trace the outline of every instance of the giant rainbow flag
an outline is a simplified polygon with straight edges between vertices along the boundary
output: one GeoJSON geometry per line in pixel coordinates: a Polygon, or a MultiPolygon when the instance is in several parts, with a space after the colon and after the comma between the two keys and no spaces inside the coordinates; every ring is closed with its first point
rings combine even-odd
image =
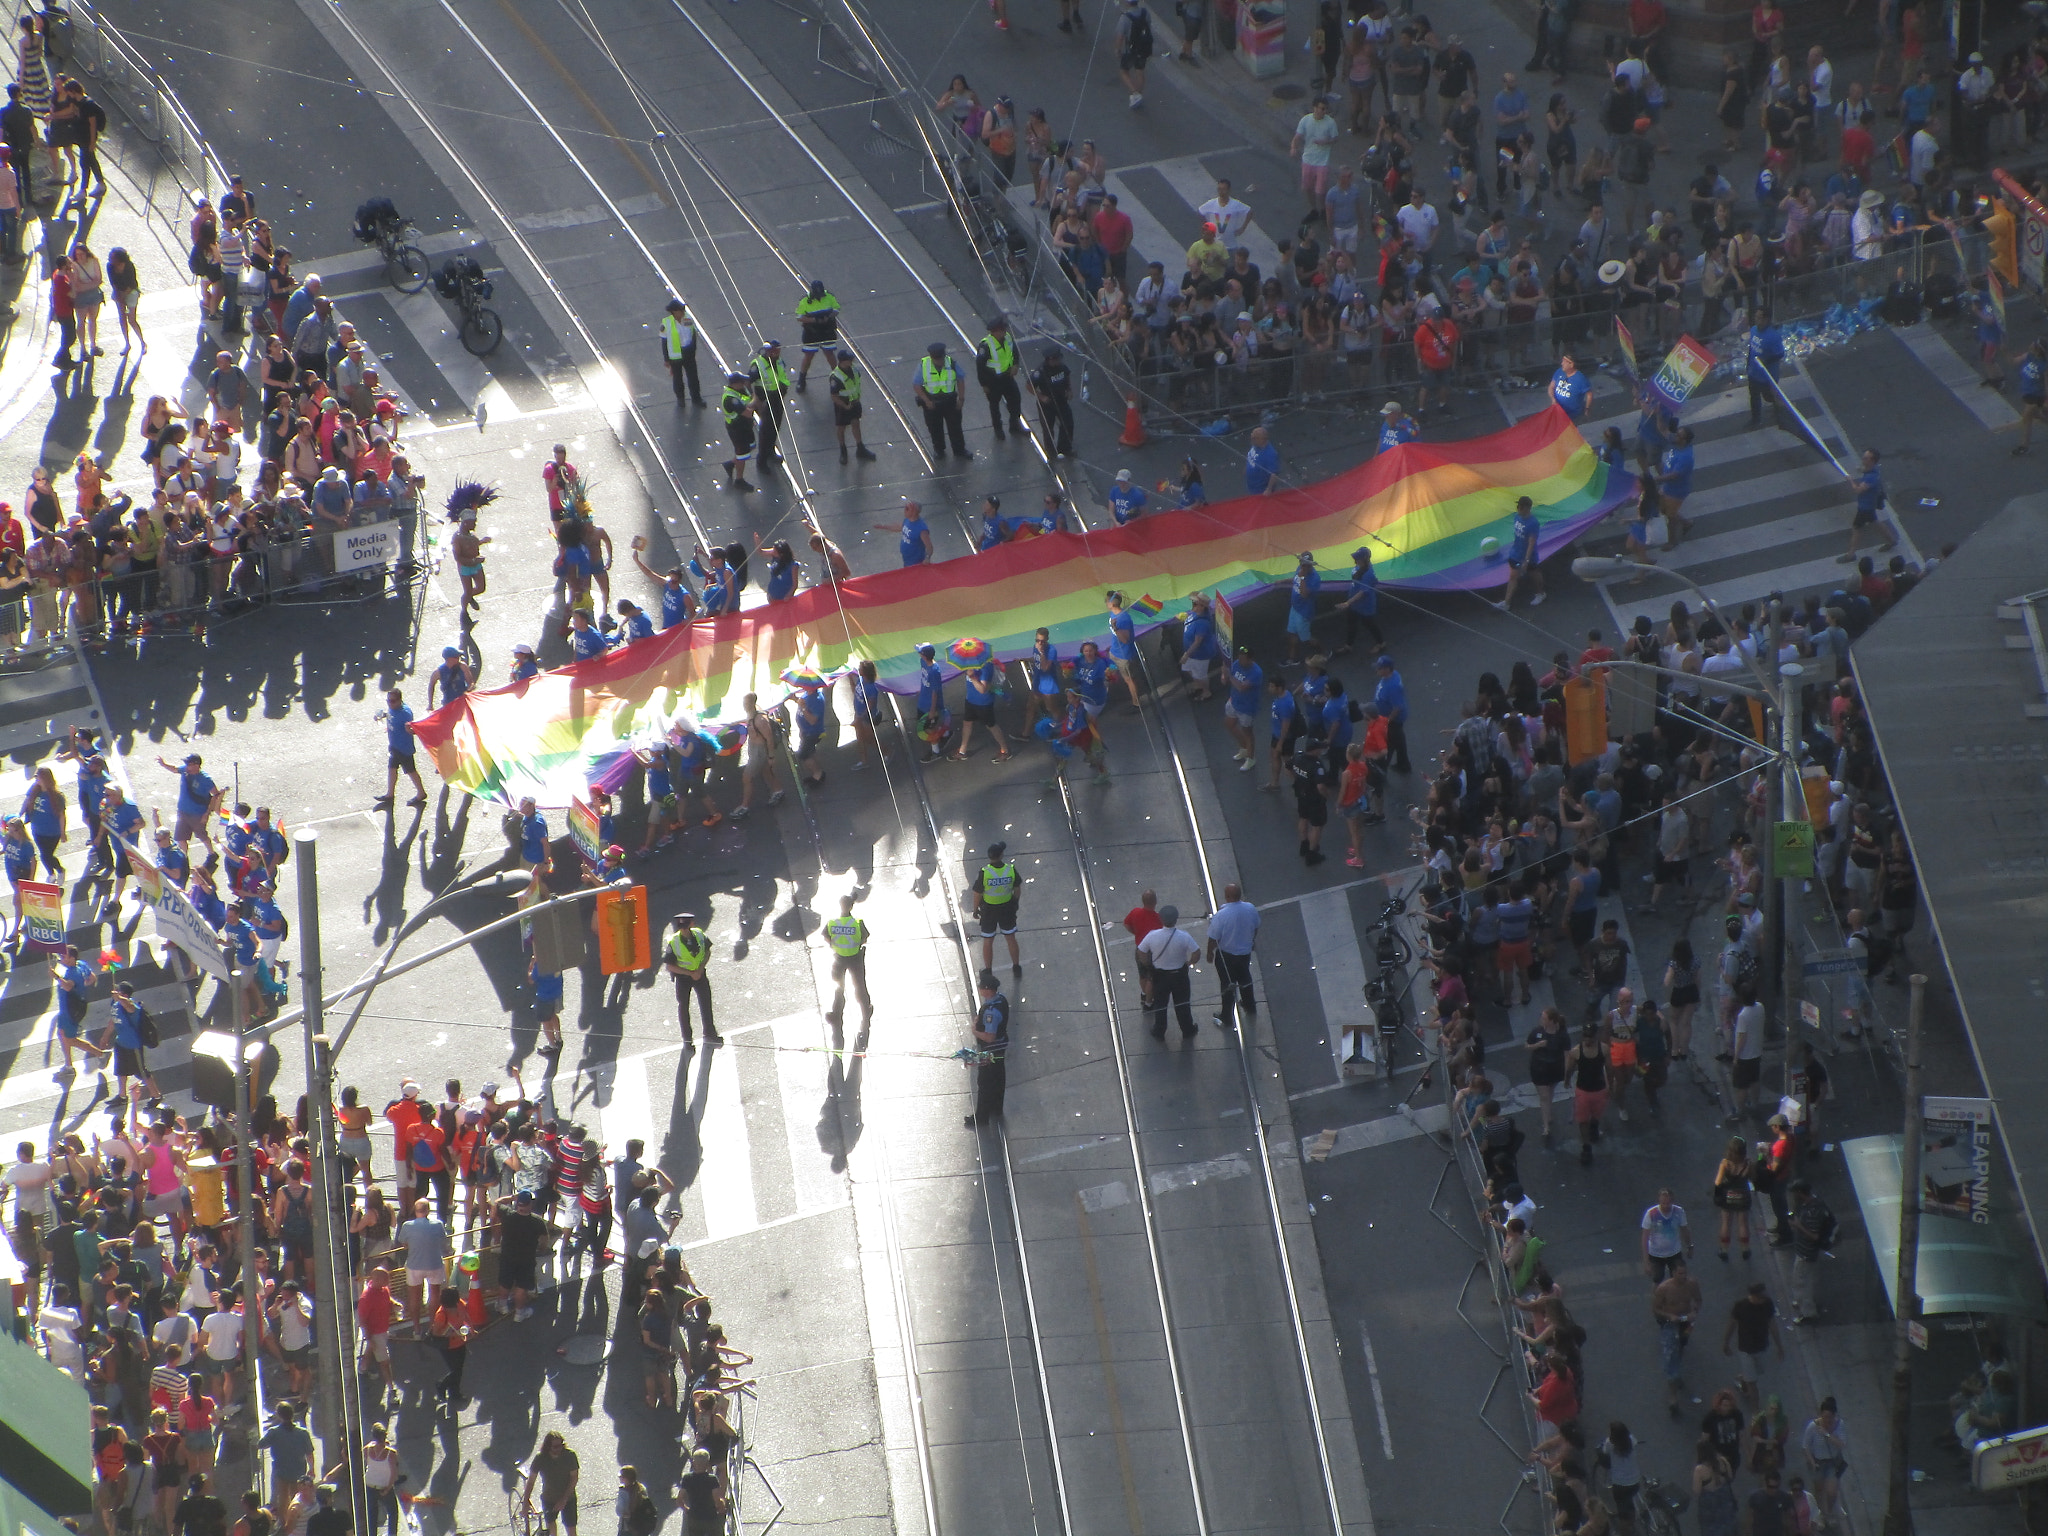
{"type": "Polygon", "coordinates": [[[1104,591],[1120,587],[1134,605],[1149,596],[1160,611],[1140,613],[1141,631],[1179,621],[1196,592],[1220,591],[1233,604],[1289,583],[1305,550],[1332,576],[1348,570],[1355,547],[1370,546],[1383,585],[1418,590],[1471,590],[1505,582],[1504,553],[1516,498],[1531,496],[1543,526],[1539,550],[1548,556],[1636,493],[1633,477],[1604,465],[1563,412],[1554,406],[1505,431],[1463,443],[1409,443],[1315,485],[1149,516],[1125,527],[1028,539],[982,553],[810,588],[783,602],[671,629],[636,644],[502,688],[470,692],[415,724],[446,781],[482,798],[563,806],[593,786],[615,790],[633,773],[635,748],[739,714],[744,694],[775,701],[788,693],[779,676],[795,664],[831,673],[871,659],[885,688],[915,690],[918,642],[976,635],[1006,662],[1028,655],[1041,625],[1066,657],[1084,640],[1108,641],[1104,591]]]}

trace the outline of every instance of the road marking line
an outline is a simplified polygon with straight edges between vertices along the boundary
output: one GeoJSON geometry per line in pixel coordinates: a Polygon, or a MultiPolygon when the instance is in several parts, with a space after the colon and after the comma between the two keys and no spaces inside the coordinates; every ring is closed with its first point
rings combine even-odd
{"type": "Polygon", "coordinates": [[[1105,1387],[1105,1403],[1119,1467],[1128,1527],[1133,1536],[1145,1536],[1142,1509],[1136,1490],[1133,1461],[1125,1426],[1114,1362],[1114,1351],[1107,1321],[1102,1286],[1084,1197],[1077,1212],[1077,1223],[1085,1275],[1091,1299],[1093,1317],[1105,1387]]]}
{"type": "Polygon", "coordinates": [[[1375,1354],[1367,1326],[1361,1318],[1359,1326],[1380,1435],[1382,1441],[1385,1458],[1390,1461],[1394,1459],[1389,1422],[1375,1354]]]}
{"type": "MultiPolygon", "coordinates": [[[[1345,886],[1309,894],[1300,901],[1300,914],[1321,1001],[1334,1074],[1343,1078],[1344,1032],[1347,1023],[1354,1025],[1363,1018],[1363,990],[1367,976],[1345,886]]],[[[1372,1030],[1366,1029],[1364,1050],[1368,1061],[1376,1061],[1377,1040],[1372,1030]]]]}
{"type": "Polygon", "coordinates": [[[702,1157],[695,1185],[703,1201],[708,1237],[717,1238],[759,1226],[745,1110],[734,1051],[720,1050],[712,1053],[703,1107],[697,1123],[702,1157]]]}

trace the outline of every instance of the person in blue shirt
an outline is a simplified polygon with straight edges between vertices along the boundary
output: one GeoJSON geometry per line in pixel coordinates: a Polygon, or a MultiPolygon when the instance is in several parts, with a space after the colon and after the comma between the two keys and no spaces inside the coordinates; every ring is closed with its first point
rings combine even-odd
{"type": "Polygon", "coordinates": [[[1901,134],[1909,140],[1915,131],[1927,124],[1931,117],[1938,95],[1927,71],[1923,69],[1918,74],[1913,84],[1905,87],[1899,94],[1898,104],[1902,123],[1901,134]]]}
{"type": "Polygon", "coordinates": [[[630,599],[621,597],[615,605],[620,616],[616,644],[629,645],[633,642],[653,637],[655,631],[653,621],[646,612],[630,599]]]}
{"type": "Polygon", "coordinates": [[[1340,771],[1352,738],[1351,701],[1346,693],[1341,679],[1333,676],[1328,681],[1326,696],[1320,712],[1320,731],[1327,743],[1327,759],[1334,771],[1340,771]]]}
{"type": "Polygon", "coordinates": [[[1105,595],[1111,633],[1109,656],[1125,685],[1134,711],[1140,707],[1136,682],[1137,651],[1134,621],[1126,610],[1122,592],[1112,590],[1105,595]]]}
{"type": "Polygon", "coordinates": [[[537,961],[529,960],[529,980],[533,993],[535,1018],[544,1039],[535,1048],[536,1054],[549,1058],[557,1057],[563,1049],[560,1019],[564,993],[564,982],[561,974],[541,970],[537,961]]]}
{"type": "Polygon", "coordinates": [[[1256,662],[1250,646],[1239,644],[1227,675],[1227,694],[1224,713],[1225,725],[1238,749],[1233,755],[1241,771],[1251,771],[1256,761],[1255,727],[1261,704],[1261,692],[1264,679],[1263,670],[1256,662]]]}
{"type": "Polygon", "coordinates": [[[1610,425],[1604,429],[1602,440],[1595,447],[1595,458],[1611,469],[1618,470],[1626,468],[1629,459],[1620,427],[1610,425]]]}
{"type": "Polygon", "coordinates": [[[173,765],[159,755],[157,761],[161,767],[179,776],[174,837],[182,848],[196,835],[213,851],[214,845],[210,821],[219,804],[222,793],[211,778],[204,773],[200,753],[190,753],[180,765],[173,765]]]}
{"type": "MultiPolygon", "coordinates": [[[[1975,293],[1974,299],[1976,334],[1980,352],[1980,363],[1985,375],[1984,386],[2002,390],[2006,381],[2002,348],[2005,332],[2005,327],[1988,292],[1975,293]]],[[[81,794],[83,794],[83,775],[81,771],[81,794]]]]}
{"type": "Polygon", "coordinates": [[[687,569],[703,583],[702,610],[704,617],[739,612],[746,578],[744,571],[729,561],[725,548],[714,545],[707,551],[701,546],[695,547],[687,569]]]}
{"type": "Polygon", "coordinates": [[[1345,640],[1336,653],[1342,655],[1350,651],[1362,628],[1377,648],[1385,643],[1377,618],[1380,584],[1369,547],[1362,546],[1352,551],[1354,564],[1348,593],[1343,604],[1346,620],[1345,640]]]}
{"type": "Polygon", "coordinates": [[[881,720],[882,695],[873,661],[862,661],[850,682],[854,732],[859,759],[855,766],[856,770],[865,770],[869,765],[876,746],[876,732],[881,720]]]}
{"type": "Polygon", "coordinates": [[[1032,652],[1021,662],[1028,686],[1022,730],[1026,734],[1034,734],[1034,723],[1042,710],[1047,718],[1055,718],[1063,706],[1064,683],[1057,649],[1050,640],[1048,629],[1041,627],[1036,630],[1032,652]]]}
{"type": "Polygon", "coordinates": [[[713,827],[725,820],[704,790],[714,750],[702,735],[693,732],[683,735],[673,746],[670,756],[670,772],[680,803],[687,802],[693,806],[702,826],[713,827]]]}
{"type": "Polygon", "coordinates": [[[437,687],[443,705],[451,703],[463,696],[475,686],[476,678],[474,670],[454,646],[443,647],[441,663],[430,676],[427,694],[427,707],[432,711],[437,687]]]}
{"type": "Polygon", "coordinates": [[[1213,675],[1223,659],[1210,602],[1206,594],[1197,592],[1191,599],[1191,609],[1182,626],[1180,665],[1191,686],[1191,699],[1200,703],[1210,698],[1213,675]]]}
{"type": "Polygon", "coordinates": [[[522,868],[531,870],[549,863],[550,830],[546,821],[537,810],[536,802],[531,796],[520,799],[518,810],[519,861],[522,868]]]}
{"type": "Polygon", "coordinates": [[[55,1031],[64,1055],[63,1074],[73,1073],[72,1048],[76,1046],[92,1056],[103,1058],[108,1054],[105,1049],[84,1038],[82,1031],[96,977],[94,972],[82,963],[78,946],[67,944],[61,952],[50,956],[50,974],[57,1005],[55,1031]]]}
{"type": "Polygon", "coordinates": [[[217,892],[212,875],[203,863],[191,872],[192,876],[186,895],[193,907],[212,928],[218,930],[226,923],[228,916],[226,905],[217,892]]]}
{"type": "Polygon", "coordinates": [[[979,666],[963,672],[965,688],[964,718],[958,745],[952,756],[958,762],[966,759],[974,728],[978,724],[984,725],[992,734],[998,749],[991,762],[1001,763],[1009,760],[1014,754],[996,714],[997,683],[999,664],[991,657],[979,666]]]}
{"type": "Polygon", "coordinates": [[[1695,470],[1694,435],[1689,427],[1678,427],[1658,466],[1658,483],[1667,522],[1666,550],[1672,549],[1690,529],[1690,522],[1681,515],[1681,508],[1692,492],[1692,483],[1695,470]]]}
{"type": "Polygon", "coordinates": [[[393,688],[386,694],[386,709],[377,716],[386,726],[388,755],[386,792],[372,802],[374,806],[390,807],[394,804],[397,779],[402,772],[411,780],[416,793],[408,803],[423,806],[429,799],[415,761],[417,744],[413,732],[414,712],[404,703],[401,689],[393,688]]]}
{"type": "Polygon", "coordinates": [[[1539,606],[1546,598],[1545,584],[1540,568],[1540,522],[1535,513],[1532,499],[1525,496],[1518,498],[1512,525],[1507,559],[1509,574],[1503,598],[1495,605],[1500,611],[1507,611],[1517,591],[1525,581],[1534,589],[1528,606],[1539,606]]]}
{"type": "Polygon", "coordinates": [[[4,840],[0,840],[0,858],[4,858],[6,873],[14,890],[12,943],[19,944],[22,921],[22,909],[19,885],[23,880],[33,880],[36,871],[38,855],[36,847],[29,835],[25,822],[18,816],[6,817],[4,840]]]}
{"type": "Polygon", "coordinates": [[[611,642],[604,632],[591,623],[589,613],[581,609],[572,610],[569,638],[573,658],[577,661],[585,661],[604,655],[611,642]]]}
{"type": "Polygon", "coordinates": [[[1184,461],[1178,507],[1182,510],[1194,509],[1208,504],[1201,466],[1192,456],[1184,461]]]}
{"type": "Polygon", "coordinates": [[[1376,452],[1381,453],[1418,439],[1421,429],[1397,401],[1389,401],[1382,408],[1382,426],[1379,433],[1376,452]]]}
{"type": "Polygon", "coordinates": [[[1321,577],[1315,566],[1313,552],[1304,552],[1298,558],[1298,565],[1290,584],[1289,607],[1286,629],[1289,639],[1289,662],[1299,661],[1302,645],[1310,641],[1317,597],[1321,588],[1321,577]]]}
{"type": "Polygon", "coordinates": [[[2030,450],[2033,425],[2037,421],[2048,422],[2048,341],[2037,337],[2017,359],[2019,377],[2019,390],[2022,402],[2021,419],[2022,441],[2012,449],[2012,456],[2023,456],[2030,450]]]}
{"type": "Polygon", "coordinates": [[[1040,535],[1068,531],[1063,493],[1053,491],[1046,493],[1041,511],[1035,521],[1036,530],[1040,535]]]}
{"type": "Polygon", "coordinates": [[[695,617],[696,600],[685,581],[683,566],[672,567],[666,574],[658,574],[647,562],[636,540],[633,556],[636,564],[647,577],[659,585],[659,603],[661,628],[665,630],[690,621],[695,617]]]}
{"type": "Polygon", "coordinates": [[[1276,792],[1294,740],[1304,730],[1300,702],[1284,678],[1276,673],[1265,678],[1268,697],[1267,706],[1269,726],[1268,741],[1270,760],[1270,773],[1265,789],[1276,792]]]}
{"type": "Polygon", "coordinates": [[[933,558],[933,542],[930,528],[923,518],[920,503],[906,496],[902,503],[901,521],[897,526],[879,522],[871,526],[875,532],[897,532],[899,539],[899,554],[903,567],[922,565],[933,558]]]}
{"type": "Polygon", "coordinates": [[[124,898],[126,884],[132,872],[130,848],[139,848],[144,834],[145,819],[140,808],[128,801],[119,786],[109,784],[101,806],[100,820],[111,854],[109,868],[116,874],[112,901],[116,911],[124,898]]]}
{"type": "Polygon", "coordinates": [[[1783,414],[1775,382],[1785,355],[1782,333],[1766,310],[1759,310],[1754,317],[1745,340],[1746,366],[1745,370],[1750,408],[1750,427],[1761,426],[1762,403],[1767,396],[1770,400],[1775,424],[1783,427],[1783,414]]]}
{"type": "Polygon", "coordinates": [[[1648,391],[1644,391],[1639,401],[1640,407],[1637,428],[1638,460],[1647,467],[1654,468],[1669,445],[1669,432],[1677,425],[1662,406],[1648,391]]]}
{"type": "Polygon", "coordinates": [[[1092,721],[1107,705],[1107,677],[1110,664],[1093,641],[1083,642],[1072,670],[1071,688],[1079,693],[1092,721]]]}
{"type": "Polygon", "coordinates": [[[768,603],[780,603],[795,595],[800,571],[793,548],[786,540],[778,540],[771,546],[757,545],[757,551],[768,556],[767,570],[763,582],[763,593],[768,603]]]}
{"type": "Polygon", "coordinates": [[[665,745],[635,753],[645,770],[644,798],[647,809],[645,836],[636,856],[645,857],[655,850],[669,846],[679,825],[678,798],[670,772],[670,751],[665,745]]]}
{"type": "Polygon", "coordinates": [[[1279,457],[1276,449],[1270,444],[1266,430],[1263,426],[1252,429],[1245,461],[1245,478],[1247,494],[1257,496],[1270,495],[1278,485],[1279,457]]]}
{"type": "Polygon", "coordinates": [[[67,801],[56,784],[53,770],[47,766],[38,768],[22,802],[19,813],[26,824],[47,873],[62,881],[66,871],[55,855],[66,834],[67,801]]]}
{"type": "Polygon", "coordinates": [[[104,838],[101,808],[109,782],[104,759],[95,753],[79,758],[76,785],[82,822],[90,839],[87,868],[89,874],[94,867],[111,867],[116,861],[104,838]]]}
{"type": "Polygon", "coordinates": [[[124,980],[114,982],[109,1021],[98,1042],[102,1054],[112,1053],[116,1080],[114,1098],[117,1105],[130,1097],[130,1079],[138,1081],[135,1108],[140,1112],[141,1090],[145,1088],[151,1102],[162,1096],[147,1065],[142,1027],[143,1007],[134,997],[132,985],[124,980]]]}
{"type": "Polygon", "coordinates": [[[1000,499],[992,494],[984,497],[983,508],[984,513],[978,549],[984,553],[1009,541],[1011,536],[1010,526],[1000,513],[1000,499]]]}
{"type": "Polygon", "coordinates": [[[189,875],[189,860],[185,852],[174,843],[170,829],[157,825],[154,835],[156,845],[154,856],[158,868],[167,880],[182,889],[186,886],[189,875]]]}
{"type": "Polygon", "coordinates": [[[1404,684],[1391,656],[1383,653],[1375,662],[1377,678],[1373,702],[1380,716],[1387,724],[1388,751],[1395,771],[1406,773],[1412,771],[1405,734],[1408,707],[1404,684]]]}
{"type": "MultiPolygon", "coordinates": [[[[818,758],[818,749],[829,714],[826,688],[807,686],[797,689],[791,700],[796,739],[795,754],[799,772],[814,786],[822,783],[825,775],[818,758]]],[[[970,703],[973,688],[970,684],[970,703]]],[[[969,712],[970,721],[975,717],[969,712]]]]}
{"type": "Polygon", "coordinates": [[[220,935],[231,964],[243,972],[243,993],[246,1016],[253,1021],[263,1014],[262,991],[256,972],[257,944],[255,932],[247,919],[247,903],[238,900],[228,910],[227,919],[220,927],[220,935]]]}
{"type": "MultiPolygon", "coordinates": [[[[1864,530],[1878,525],[1886,508],[1886,492],[1880,467],[1880,454],[1875,448],[1866,448],[1862,454],[1859,473],[1851,479],[1857,497],[1847,552],[1838,558],[1840,563],[1854,563],[1864,530]]],[[[1896,535],[1887,537],[1881,549],[1887,552],[1896,547],[1896,535]]]]}
{"type": "Polygon", "coordinates": [[[938,759],[951,732],[945,705],[943,672],[936,661],[935,647],[929,643],[920,643],[916,649],[919,660],[916,708],[920,733],[928,730],[937,732],[936,736],[928,741],[929,749],[923,761],[932,762],[938,759]]]}
{"type": "Polygon", "coordinates": [[[1146,491],[1134,482],[1131,471],[1126,468],[1117,470],[1115,480],[1108,494],[1108,505],[1118,526],[1126,525],[1142,515],[1148,500],[1146,491]]]}
{"type": "MultiPolygon", "coordinates": [[[[286,929],[285,917],[275,903],[273,889],[268,880],[257,880],[245,904],[249,923],[255,934],[260,983],[273,983],[277,957],[286,929]]],[[[273,990],[270,985],[265,985],[265,991],[273,990]]]]}
{"type": "Polygon", "coordinates": [[[1592,382],[1578,370],[1573,355],[1564,353],[1550,383],[1551,398],[1576,425],[1585,418],[1592,382]]]}

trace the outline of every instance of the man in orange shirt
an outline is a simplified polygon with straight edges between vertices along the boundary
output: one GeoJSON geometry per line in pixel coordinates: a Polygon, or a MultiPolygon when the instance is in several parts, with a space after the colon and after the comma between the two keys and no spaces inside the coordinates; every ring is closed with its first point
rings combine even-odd
{"type": "Polygon", "coordinates": [[[421,1102],[419,1084],[407,1078],[402,1084],[401,1097],[387,1105],[384,1116],[394,1129],[395,1199],[400,1211],[410,1209],[417,1180],[410,1158],[410,1144],[413,1133],[420,1124],[432,1119],[431,1107],[421,1102]]]}

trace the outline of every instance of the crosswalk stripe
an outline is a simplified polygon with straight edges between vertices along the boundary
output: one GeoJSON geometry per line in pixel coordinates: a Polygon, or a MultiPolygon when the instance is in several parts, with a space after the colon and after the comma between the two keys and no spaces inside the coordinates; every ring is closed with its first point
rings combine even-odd
{"type": "Polygon", "coordinates": [[[1768,502],[1806,492],[1844,486],[1842,476],[1825,459],[1808,464],[1696,491],[1684,503],[1683,516],[1691,522],[1733,510],[1759,507],[1768,502]]]}
{"type": "Polygon", "coordinates": [[[1894,327],[1891,333],[1928,369],[1985,428],[1995,431],[2015,424],[2020,417],[2001,392],[1985,388],[1977,371],[1938,334],[1929,323],[1924,321],[1908,327],[1894,327]]]}
{"type": "MultiPolygon", "coordinates": [[[[1120,210],[1132,219],[1133,227],[1133,253],[1143,261],[1159,260],[1164,265],[1168,279],[1177,281],[1181,264],[1176,258],[1191,241],[1176,243],[1170,231],[1153,214],[1147,206],[1117,172],[1111,172],[1104,179],[1105,188],[1117,196],[1120,210]]],[[[1139,272],[1131,272],[1128,287],[1134,289],[1139,272]]],[[[1022,200],[1028,202],[1029,190],[1027,186],[1022,200]]]]}
{"type": "Polygon", "coordinates": [[[1854,500],[1730,532],[1701,538],[1687,538],[1675,552],[1657,554],[1658,563],[1669,570],[1691,570],[1754,552],[1761,544],[1782,545],[1802,539],[1832,534],[1846,536],[1853,520],[1854,500]]]}
{"type": "Polygon", "coordinates": [[[712,1051],[708,1083],[697,1125],[702,1158],[694,1186],[701,1197],[708,1237],[714,1239],[754,1229],[759,1223],[745,1112],[740,1087],[735,1049],[712,1051]]]}
{"type": "Polygon", "coordinates": [[[608,1099],[600,1105],[599,1118],[602,1143],[616,1156],[623,1155],[628,1140],[640,1140],[650,1153],[659,1157],[660,1139],[655,1133],[646,1057],[628,1057],[608,1064],[600,1074],[600,1083],[609,1089],[608,1099]]]}
{"type": "MultiPolygon", "coordinates": [[[[1352,915],[1349,890],[1340,887],[1303,898],[1299,908],[1324,1014],[1334,1070],[1340,1080],[1343,1074],[1342,1062],[1347,1046],[1344,1029],[1363,1020],[1366,969],[1352,915]]],[[[1364,1030],[1364,1053],[1369,1060],[1376,1059],[1377,1037],[1371,1029],[1364,1030]]]]}
{"type": "MultiPolygon", "coordinates": [[[[1215,196],[1217,179],[1198,157],[1188,156],[1153,162],[1149,167],[1160,175],[1186,203],[1190,212],[1197,212],[1201,205],[1215,196]]],[[[1266,274],[1274,273],[1280,258],[1275,240],[1263,231],[1255,219],[1247,223],[1244,232],[1230,244],[1246,246],[1252,260],[1266,274]]]]}

